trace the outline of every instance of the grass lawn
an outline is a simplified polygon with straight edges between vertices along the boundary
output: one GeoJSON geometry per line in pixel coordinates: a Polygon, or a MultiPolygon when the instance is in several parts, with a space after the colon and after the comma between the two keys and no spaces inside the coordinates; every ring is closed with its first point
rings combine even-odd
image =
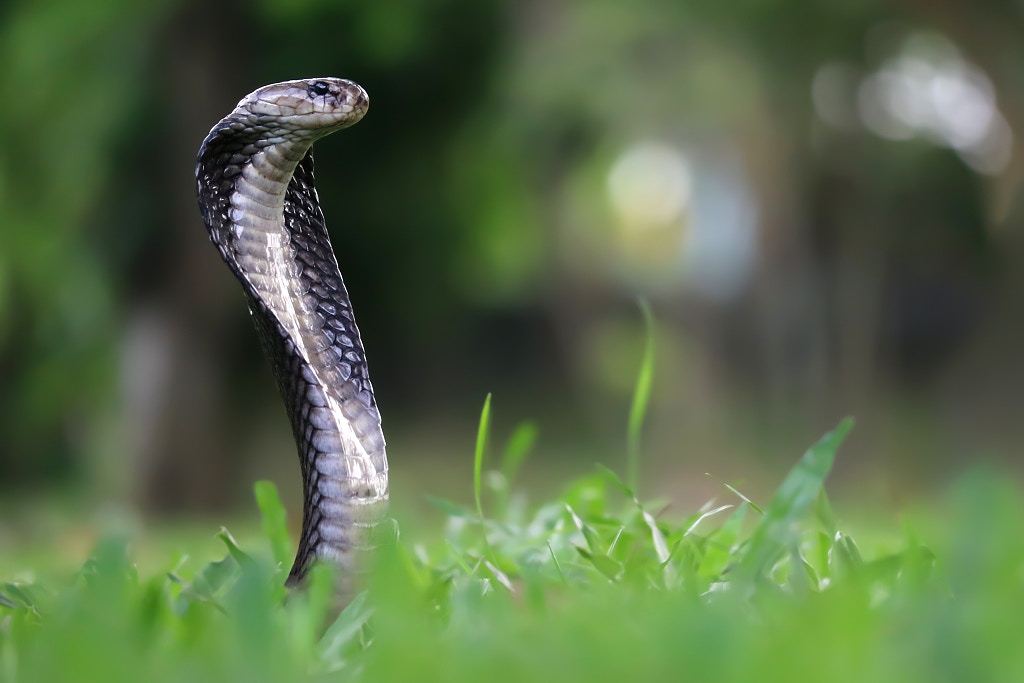
{"type": "Polygon", "coordinates": [[[601,469],[570,484],[559,498],[529,509],[509,486],[531,443],[528,433],[518,435],[493,470],[485,465],[486,408],[475,463],[475,510],[438,500],[448,519],[443,541],[426,544],[404,537],[382,550],[370,587],[338,613],[330,569],[320,567],[303,590],[289,594],[281,587],[292,557],[283,511],[272,484],[256,484],[266,539],[242,548],[223,530],[224,557],[190,574],[177,567],[140,575],[123,539],[105,538],[73,578],[56,586],[0,580],[0,681],[32,683],[47,681],[295,681],[299,680],[590,681],[1024,681],[1024,546],[1021,497],[1014,487],[996,476],[968,475],[951,495],[951,524],[927,544],[905,528],[900,549],[880,554],[845,534],[825,496],[823,482],[852,423],[845,421],[806,452],[764,508],[735,493],[734,502],[673,520],[634,497],[632,489],[610,470],[601,469]]]}

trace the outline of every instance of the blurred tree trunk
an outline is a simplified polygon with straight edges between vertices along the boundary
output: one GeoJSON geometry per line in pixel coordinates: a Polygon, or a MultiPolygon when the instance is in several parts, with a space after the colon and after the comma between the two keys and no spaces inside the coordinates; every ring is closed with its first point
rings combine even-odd
{"type": "Polygon", "coordinates": [[[163,370],[150,376],[149,386],[138,386],[130,396],[149,396],[147,401],[128,401],[126,423],[143,425],[135,432],[132,446],[139,459],[139,503],[158,509],[210,509],[227,504],[231,477],[243,455],[232,443],[224,369],[218,359],[231,356],[222,348],[232,337],[243,302],[207,236],[196,205],[194,172],[197,149],[211,126],[247,91],[238,65],[245,63],[248,49],[244,28],[237,25],[244,12],[237,2],[214,3],[186,2],[167,26],[157,72],[163,86],[157,93],[157,106],[168,134],[160,141],[159,160],[153,171],[163,176],[155,185],[165,191],[153,199],[167,251],[151,296],[137,303],[129,317],[128,339],[151,346],[145,357],[163,370]],[[130,412],[151,405],[152,414],[148,419],[134,420],[130,412]]]}

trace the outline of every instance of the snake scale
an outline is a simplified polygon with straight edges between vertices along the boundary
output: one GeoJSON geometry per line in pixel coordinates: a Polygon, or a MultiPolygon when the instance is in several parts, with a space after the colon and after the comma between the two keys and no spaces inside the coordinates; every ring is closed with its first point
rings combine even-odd
{"type": "Polygon", "coordinates": [[[304,503],[301,539],[287,584],[298,584],[316,560],[338,564],[346,578],[359,573],[364,556],[376,546],[387,522],[388,476],[384,436],[362,344],[348,294],[334,254],[314,183],[312,145],[320,138],[358,122],[368,109],[368,96],[355,82],[336,78],[314,78],[262,86],[241,100],[232,112],[214,126],[199,149],[196,172],[199,207],[211,240],[242,286],[263,347],[270,360],[291,424],[301,465],[304,503]]]}

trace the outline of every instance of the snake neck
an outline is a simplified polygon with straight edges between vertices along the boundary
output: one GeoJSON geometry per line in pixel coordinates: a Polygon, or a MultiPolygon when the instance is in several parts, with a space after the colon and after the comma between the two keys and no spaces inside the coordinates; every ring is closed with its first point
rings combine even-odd
{"type": "Polygon", "coordinates": [[[271,362],[290,418],[302,468],[304,500],[302,534],[289,582],[299,581],[316,559],[327,559],[351,571],[358,570],[361,556],[376,545],[377,528],[386,517],[388,486],[385,444],[359,332],[324,222],[313,180],[312,140],[285,140],[255,133],[255,140],[243,138],[227,118],[203,144],[198,169],[200,202],[211,238],[245,290],[259,335],[271,362]]]}

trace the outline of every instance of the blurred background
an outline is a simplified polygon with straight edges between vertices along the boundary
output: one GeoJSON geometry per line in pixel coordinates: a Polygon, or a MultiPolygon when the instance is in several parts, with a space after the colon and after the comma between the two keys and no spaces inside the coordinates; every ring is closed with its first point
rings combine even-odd
{"type": "Polygon", "coordinates": [[[363,123],[317,144],[318,189],[366,346],[389,446],[395,502],[416,511],[429,493],[469,501],[475,427],[485,394],[493,392],[492,454],[523,419],[535,423],[538,439],[522,483],[543,494],[600,462],[624,472],[626,421],[645,336],[638,298],[647,299],[656,319],[656,372],[643,446],[643,491],[668,498],[685,513],[734,482],[755,496],[769,492],[803,450],[847,414],[859,421],[831,479],[838,498],[896,508],[978,461],[1000,461],[1015,472],[1024,442],[1024,145],[1024,3],[1017,0],[447,0],[261,0],[257,2],[10,0],[0,8],[0,473],[0,541],[37,535],[40,505],[86,522],[110,509],[159,519],[252,514],[251,481],[273,477],[297,516],[299,473],[286,417],[237,284],[210,244],[196,208],[193,160],[205,133],[248,92],[271,81],[326,75],[349,77],[366,88],[373,104],[363,123]]]}

